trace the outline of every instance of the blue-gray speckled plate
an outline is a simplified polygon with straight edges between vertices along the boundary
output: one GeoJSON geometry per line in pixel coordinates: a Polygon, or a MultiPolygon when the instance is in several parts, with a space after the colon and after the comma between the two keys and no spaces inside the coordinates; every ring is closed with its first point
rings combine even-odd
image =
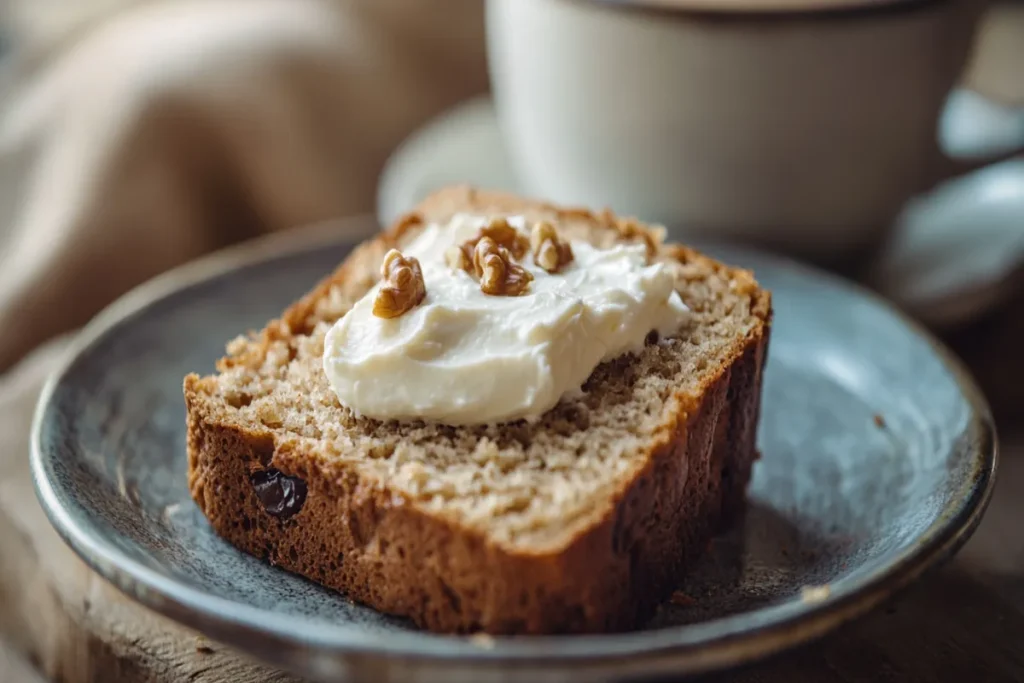
{"type": "Polygon", "coordinates": [[[226,340],[271,318],[333,267],[351,245],[336,236],[373,229],[369,220],[283,237],[222,253],[161,277],[112,306],[86,330],[41,397],[35,423],[32,462],[41,503],[61,535],[97,571],[139,602],[262,659],[314,679],[334,680],[357,676],[381,680],[598,680],[700,671],[730,666],[814,638],[873,607],[960,546],[978,522],[993,486],[997,446],[989,411],[971,380],[946,351],[884,303],[846,283],[784,260],[734,248],[710,249],[722,259],[750,267],[775,296],[776,315],[764,391],[760,444],[763,452],[750,489],[752,504],[743,527],[715,542],[705,561],[681,583],[693,604],[669,605],[643,630],[620,635],[474,639],[426,634],[239,552],[214,535],[187,491],[182,377],[191,370],[210,371],[226,340]]]}

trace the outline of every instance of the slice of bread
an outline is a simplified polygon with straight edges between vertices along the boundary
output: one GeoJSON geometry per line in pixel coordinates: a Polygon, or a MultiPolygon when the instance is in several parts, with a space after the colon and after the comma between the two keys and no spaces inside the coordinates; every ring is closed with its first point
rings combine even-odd
{"type": "Polygon", "coordinates": [[[439,191],[387,232],[356,249],[336,271],[257,335],[232,341],[214,376],[185,378],[190,492],[218,534],[242,549],[388,613],[406,616],[422,627],[446,632],[547,633],[616,630],[638,626],[680,583],[684,566],[705,548],[711,535],[742,511],[755,450],[762,370],[770,327],[770,297],[747,271],[730,268],[682,246],[659,246],[641,224],[606,213],[564,209],[508,195],[460,187],[439,191]],[[568,237],[604,244],[644,238],[656,257],[671,263],[682,299],[693,312],[692,320],[669,339],[651,339],[642,351],[597,366],[579,396],[567,397],[538,421],[467,427],[379,421],[357,417],[338,403],[322,370],[324,333],[374,284],[386,249],[406,243],[425,221],[442,221],[458,212],[551,218],[568,237]]]}

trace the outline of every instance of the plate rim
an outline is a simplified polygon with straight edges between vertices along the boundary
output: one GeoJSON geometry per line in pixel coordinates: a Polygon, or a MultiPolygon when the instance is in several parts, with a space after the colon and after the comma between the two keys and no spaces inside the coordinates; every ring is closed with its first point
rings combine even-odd
{"type": "Polygon", "coordinates": [[[81,356],[103,340],[108,333],[157,302],[186,289],[241,268],[330,246],[354,246],[378,229],[376,218],[361,215],[265,236],[211,253],[160,275],[130,291],[105,308],[74,339],[43,387],[36,405],[31,428],[30,461],[34,488],[45,514],[60,536],[86,564],[128,597],[161,614],[277,666],[295,671],[297,662],[354,657],[390,657],[423,665],[516,666],[552,666],[599,670],[602,675],[648,674],[658,670],[692,674],[744,663],[814,639],[878,606],[939,562],[955,553],[976,529],[992,497],[1000,454],[995,426],[987,401],[961,361],[923,326],[862,285],[780,255],[735,244],[699,241],[698,248],[726,250],[735,255],[751,254],[759,260],[825,280],[885,308],[931,347],[957,384],[970,407],[973,472],[956,496],[959,503],[947,509],[908,547],[886,564],[853,580],[821,602],[809,605],[794,601],[693,624],[631,633],[496,639],[483,644],[470,638],[412,631],[383,638],[364,628],[341,624],[313,631],[301,616],[278,614],[268,625],[265,610],[208,593],[150,569],[90,533],[61,502],[58,490],[47,476],[41,434],[52,397],[81,356]],[[362,226],[344,235],[340,226],[362,226]]]}

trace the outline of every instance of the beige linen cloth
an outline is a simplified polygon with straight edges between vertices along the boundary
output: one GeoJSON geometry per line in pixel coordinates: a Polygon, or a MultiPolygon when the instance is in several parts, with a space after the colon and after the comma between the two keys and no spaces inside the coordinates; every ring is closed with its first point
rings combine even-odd
{"type": "Polygon", "coordinates": [[[326,218],[372,210],[377,177],[389,152],[424,119],[487,87],[480,0],[15,0],[2,27],[14,52],[0,66],[0,162],[0,373],[45,339],[80,326],[116,296],[161,271],[233,241],[326,218]]]}
{"type": "MultiPolygon", "coordinates": [[[[36,509],[27,472],[29,424],[39,388],[73,332],[113,299],[159,272],[231,242],[332,217],[373,210],[378,175],[390,151],[427,118],[486,88],[481,0],[0,0],[0,71],[0,501],[5,509],[36,509]]],[[[26,680],[28,670],[0,640],[0,679],[26,680]]]]}

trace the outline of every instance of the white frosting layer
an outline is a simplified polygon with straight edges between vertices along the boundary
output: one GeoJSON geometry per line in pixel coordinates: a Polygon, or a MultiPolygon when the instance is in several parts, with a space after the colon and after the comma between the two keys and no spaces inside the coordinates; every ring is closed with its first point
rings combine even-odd
{"type": "MultiPolygon", "coordinates": [[[[372,315],[376,286],[327,333],[323,361],[325,372],[340,402],[359,414],[380,419],[419,419],[455,425],[487,423],[537,417],[555,406],[564,394],[579,389],[599,363],[641,348],[649,331],[673,335],[683,323],[689,311],[674,290],[674,278],[663,264],[648,265],[645,244],[621,244],[605,251],[573,240],[574,261],[554,275],[543,271],[527,254],[522,263],[535,277],[523,296],[490,296],[481,292],[479,283],[465,272],[447,267],[443,256],[447,247],[475,237],[485,218],[459,214],[447,224],[429,224],[402,253],[420,260],[427,293],[423,303],[395,319],[382,319],[372,315]]],[[[512,218],[509,222],[525,233],[524,220],[512,218]]]]}

